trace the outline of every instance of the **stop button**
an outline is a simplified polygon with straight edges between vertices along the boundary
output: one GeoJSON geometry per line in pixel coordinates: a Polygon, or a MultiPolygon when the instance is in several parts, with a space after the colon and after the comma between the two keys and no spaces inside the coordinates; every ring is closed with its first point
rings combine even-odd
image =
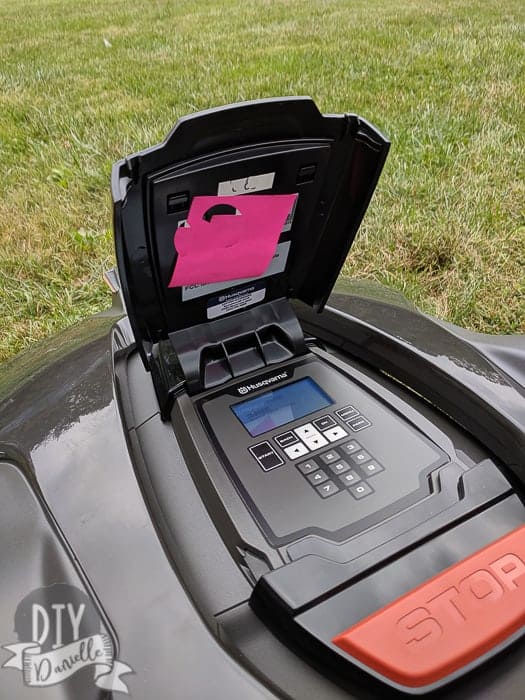
{"type": "Polygon", "coordinates": [[[342,650],[382,675],[401,685],[418,688],[440,681],[496,647],[525,625],[525,526],[522,526],[439,574],[333,638],[332,642],[342,650]]]}

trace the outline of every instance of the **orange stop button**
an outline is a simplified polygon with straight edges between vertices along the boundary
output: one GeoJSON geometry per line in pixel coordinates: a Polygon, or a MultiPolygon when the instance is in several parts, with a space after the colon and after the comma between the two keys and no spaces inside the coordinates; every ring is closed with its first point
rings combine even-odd
{"type": "Polygon", "coordinates": [[[338,647],[377,672],[393,681],[408,687],[422,687],[441,680],[489,651],[525,625],[525,525],[515,530],[444,571],[335,637],[332,641],[338,647]]]}

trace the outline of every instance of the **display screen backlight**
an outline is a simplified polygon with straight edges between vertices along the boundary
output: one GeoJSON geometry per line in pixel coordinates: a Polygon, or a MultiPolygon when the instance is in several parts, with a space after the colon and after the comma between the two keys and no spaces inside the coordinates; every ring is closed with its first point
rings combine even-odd
{"type": "Polygon", "coordinates": [[[334,402],[312,378],[305,378],[274,390],[268,391],[254,398],[232,405],[231,409],[253,438],[257,436],[333,404],[334,402]]]}

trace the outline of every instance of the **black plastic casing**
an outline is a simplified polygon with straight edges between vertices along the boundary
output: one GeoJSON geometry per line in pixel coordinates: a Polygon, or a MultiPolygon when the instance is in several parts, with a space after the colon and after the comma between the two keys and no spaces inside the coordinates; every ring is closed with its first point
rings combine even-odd
{"type": "MultiPolygon", "coordinates": [[[[280,552],[265,546],[264,540],[224,471],[218,495],[209,498],[194,457],[195,450],[211,465],[209,440],[192,446],[185,423],[196,421],[196,412],[184,410],[191,398],[183,395],[173,425],[161,421],[150,374],[145,371],[125,317],[110,331],[122,309],[93,319],[43,343],[3,368],[0,385],[1,503],[3,580],[1,616],[3,645],[16,642],[12,617],[21,598],[36,587],[68,581],[80,586],[76,568],[96,604],[104,610],[118,646],[118,658],[135,670],[125,678],[133,698],[205,698],[217,696],[252,700],[287,698],[314,700],[380,699],[388,695],[387,687],[348,663],[339,668],[305,641],[313,620],[304,608],[292,630],[271,632],[249,605],[255,583],[285,564],[280,552]],[[236,527],[226,520],[226,512],[235,518],[236,527]],[[56,554],[65,545],[65,558],[56,554]],[[42,507],[47,523],[37,513],[42,507]]],[[[388,289],[362,284],[338,286],[322,315],[315,315],[305,308],[297,311],[305,332],[319,337],[349,368],[357,368],[397,396],[449,438],[459,459],[467,466],[461,503],[467,506],[458,520],[443,510],[439,531],[404,548],[396,547],[385,566],[349,584],[356,605],[346,606],[346,614],[368,614],[372,590],[381,594],[381,576],[392,598],[523,523],[523,485],[489,447],[499,434],[499,457],[505,445],[515,445],[507,455],[511,464],[524,433],[524,394],[525,337],[480,336],[424,316],[388,289]],[[464,424],[467,419],[487,428],[475,437],[464,424]]],[[[514,640],[510,646],[430,696],[450,700],[522,700],[525,681],[524,641],[514,640]]],[[[75,676],[45,691],[50,698],[101,700],[91,672],[80,690],[75,676]]],[[[20,672],[10,667],[0,670],[0,696],[31,700],[38,691],[23,684],[20,672]]],[[[340,631],[353,621],[340,615],[340,631]]],[[[11,655],[4,649],[2,663],[11,655]]]]}
{"type": "MultiPolygon", "coordinates": [[[[180,517],[180,500],[169,490],[164,473],[171,463],[156,420],[140,421],[132,435],[138,471],[151,512],[175,561],[180,547],[187,555],[179,569],[203,616],[218,624],[235,653],[246,654],[254,612],[285,646],[302,656],[327,679],[359,697],[401,693],[433,693],[480,665],[517,640],[523,630],[457,672],[426,688],[401,687],[341,654],[332,641],[334,635],[525,522],[525,510],[520,499],[522,484],[523,409],[515,401],[524,392],[486,361],[453,342],[453,333],[438,337],[435,362],[422,353],[434,336],[414,333],[414,316],[382,303],[379,320],[373,330],[346,311],[322,310],[368,205],[388,151],[388,142],[369,124],[355,115],[323,116],[307,97],[237,104],[182,119],[163,144],[115,164],[112,181],[117,258],[130,321],[145,367],[151,370],[162,419],[169,419],[184,464],[182,478],[189,473],[226,553],[227,581],[208,582],[201,566],[201,532],[188,532],[180,517]],[[327,502],[314,504],[317,528],[302,523],[274,538],[257,509],[263,499],[270,518],[281,517],[289,499],[309,505],[313,493],[289,487],[300,483],[294,464],[285,464],[290,480],[256,474],[251,495],[247,494],[252,446],[239,440],[229,459],[224,444],[237,439],[230,420],[222,434],[220,413],[229,407],[218,402],[212,419],[204,404],[236,389],[237,376],[256,383],[267,365],[292,368],[314,360],[332,368],[358,396],[357,386],[391,413],[389,426],[382,434],[402,433],[406,424],[435,446],[440,459],[421,466],[413,440],[391,441],[395,459],[382,461],[400,480],[421,469],[420,487],[407,500],[393,495],[387,509],[367,514],[351,528],[320,528],[327,502]],[[265,302],[210,322],[206,312],[210,294],[184,299],[182,291],[167,284],[177,262],[172,233],[187,214],[193,196],[216,194],[217,183],[271,172],[276,175],[272,193],[300,193],[291,231],[279,239],[291,243],[285,270],[266,279],[265,302]],[[472,370],[488,375],[481,394],[475,395],[472,370]],[[413,450],[416,464],[400,463],[400,449],[413,450]],[[303,331],[320,340],[321,348],[304,342],[303,331]],[[223,597],[228,590],[228,604],[218,608],[209,602],[223,597]],[[244,632],[238,616],[251,620],[244,632]],[[454,366],[457,352],[461,355],[459,372],[454,366]],[[242,586],[234,572],[242,572],[242,586]]],[[[250,663],[259,679],[272,674],[254,658],[250,663]]],[[[350,502],[335,496],[342,516],[350,502]]]]}

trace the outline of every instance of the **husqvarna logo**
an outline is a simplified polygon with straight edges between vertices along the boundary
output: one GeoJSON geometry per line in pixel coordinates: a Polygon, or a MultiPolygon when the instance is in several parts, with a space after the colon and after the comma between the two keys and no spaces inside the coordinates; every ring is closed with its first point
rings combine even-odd
{"type": "Polygon", "coordinates": [[[280,373],[253,383],[240,386],[236,388],[239,395],[245,395],[249,393],[289,378],[289,372],[285,371],[280,373]]]}
{"type": "Polygon", "coordinates": [[[413,648],[422,645],[426,646],[438,641],[446,632],[453,632],[453,629],[466,624],[483,613],[483,609],[503,600],[519,588],[525,588],[525,562],[514,553],[507,553],[484,568],[477,569],[449,587],[399,619],[397,623],[397,631],[400,641],[413,648]]]}

